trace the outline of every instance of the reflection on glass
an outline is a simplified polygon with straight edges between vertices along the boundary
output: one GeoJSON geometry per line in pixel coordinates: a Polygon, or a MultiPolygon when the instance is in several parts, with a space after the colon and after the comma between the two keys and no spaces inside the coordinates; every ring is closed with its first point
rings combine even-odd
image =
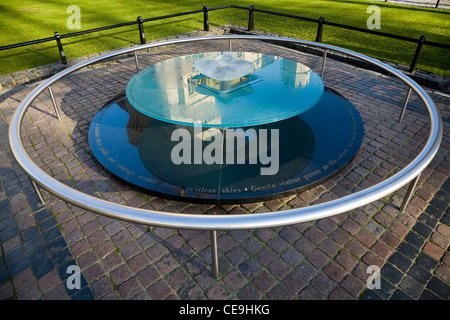
{"type": "Polygon", "coordinates": [[[226,52],[213,59],[202,59],[195,62],[194,65],[197,70],[208,77],[215,80],[221,81],[229,81],[237,79],[242,77],[253,72],[254,70],[254,66],[252,62],[245,60],[240,59],[236,59],[231,52],[226,52]]]}
{"type": "Polygon", "coordinates": [[[282,72],[281,76],[283,83],[292,87],[296,88],[300,86],[302,88],[309,84],[310,80],[311,69],[304,65],[288,59],[283,59],[282,68],[282,72]]]}
{"type": "Polygon", "coordinates": [[[252,65],[254,71],[231,80],[225,87],[221,81],[201,73],[194,67],[197,61],[213,61],[222,55],[221,51],[184,56],[166,60],[151,66],[134,76],[127,85],[126,95],[132,106],[142,113],[154,118],[172,123],[187,125],[201,124],[206,127],[222,127],[251,126],[279,121],[300,114],[315,105],[322,95],[324,87],[321,78],[313,71],[304,65],[288,59],[266,54],[245,52],[229,52],[238,61],[244,61],[252,65]]]}

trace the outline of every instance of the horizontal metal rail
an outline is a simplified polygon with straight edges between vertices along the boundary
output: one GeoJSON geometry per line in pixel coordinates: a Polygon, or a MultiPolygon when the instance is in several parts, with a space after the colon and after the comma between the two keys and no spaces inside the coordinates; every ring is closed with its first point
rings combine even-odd
{"type": "Polygon", "coordinates": [[[327,25],[337,27],[354,31],[357,31],[370,34],[396,39],[409,42],[418,43],[419,39],[415,38],[412,38],[399,35],[391,34],[374,30],[367,29],[351,26],[341,24],[332,22],[324,21],[324,24],[327,25]]]}
{"type": "MultiPolygon", "coordinates": [[[[326,25],[337,27],[360,32],[377,35],[394,39],[416,43],[419,43],[420,39],[387,33],[374,30],[366,29],[358,27],[351,26],[338,23],[326,21],[321,22],[320,19],[316,19],[289,14],[266,10],[261,9],[253,8],[253,11],[272,15],[285,17],[300,20],[317,23],[322,23],[326,25]]],[[[446,44],[429,41],[425,41],[424,44],[441,48],[450,49],[450,44],[446,44]]],[[[249,10],[249,8],[238,6],[231,5],[232,8],[243,9],[249,10]]]]}
{"type": "Polygon", "coordinates": [[[193,14],[202,13],[203,11],[201,8],[200,10],[196,10],[185,12],[173,14],[161,16],[144,19],[143,18],[143,22],[147,22],[159,20],[171,18],[188,15],[193,14]]]}
{"type": "Polygon", "coordinates": [[[215,231],[224,230],[246,230],[291,225],[323,218],[350,211],[389,195],[401,188],[412,181],[416,181],[421,172],[428,166],[437,152],[442,139],[442,120],[432,100],[424,90],[410,78],[399,71],[377,60],[352,51],[321,43],[285,38],[247,35],[240,36],[215,36],[178,39],[157,43],[151,43],[121,50],[100,56],[68,68],[45,81],[33,90],[22,102],[13,115],[9,129],[9,141],[12,153],[17,162],[31,180],[57,197],[84,209],[113,218],[141,224],[181,229],[190,229],[215,231]],[[417,94],[424,104],[429,114],[430,120],[430,130],[428,138],[421,152],[403,169],[387,179],[371,187],[331,201],[310,206],[277,212],[250,214],[222,215],[172,213],[136,208],[109,202],[86,194],[72,188],[54,179],[35,164],[27,153],[21,139],[21,124],[27,110],[35,98],[50,86],[62,78],[85,67],[116,56],[144,49],[168,45],[213,40],[249,40],[272,41],[294,43],[330,51],[340,52],[352,57],[371,63],[388,72],[402,81],[417,94]]]}
{"type": "Polygon", "coordinates": [[[67,34],[61,35],[61,38],[68,38],[81,35],[93,33],[101,31],[109,30],[111,29],[123,27],[133,25],[137,23],[137,21],[133,21],[131,22],[127,22],[113,25],[109,26],[102,27],[90,29],[82,31],[75,32],[67,34]]]}
{"type": "MultiPolygon", "coordinates": [[[[132,21],[134,22],[129,22],[113,25],[102,27],[90,29],[82,31],[75,32],[67,34],[60,35],[60,38],[68,38],[81,35],[93,33],[106,30],[122,27],[132,25],[137,23],[137,21],[132,21]]],[[[14,44],[3,46],[0,47],[0,51],[3,50],[11,49],[30,45],[37,44],[45,42],[53,41],[56,39],[53,37],[48,37],[50,38],[46,38],[30,41],[14,44]]]]}
{"type": "Polygon", "coordinates": [[[255,8],[254,11],[256,12],[265,13],[267,14],[279,16],[291,18],[305,21],[314,22],[318,23],[319,21],[320,20],[316,19],[305,17],[289,14],[271,11],[267,10],[259,9],[255,8]]]}
{"type": "MultiPolygon", "coordinates": [[[[82,31],[75,32],[67,34],[60,35],[60,38],[68,38],[107,30],[128,26],[133,25],[139,23],[136,21],[130,21],[132,22],[127,22],[108,26],[95,28],[82,31]]],[[[15,48],[41,43],[45,42],[54,41],[54,37],[45,38],[31,41],[14,44],[3,46],[0,47],[0,51],[15,48]]],[[[176,17],[193,14],[200,13],[204,10],[196,10],[192,11],[161,16],[145,19],[141,21],[146,22],[154,21],[176,17]]],[[[214,10],[221,9],[227,7],[220,7],[208,9],[209,11],[214,10]]]]}
{"type": "MultiPolygon", "coordinates": [[[[67,34],[60,35],[61,39],[93,33],[132,25],[139,23],[136,21],[131,21],[112,25],[108,26],[95,28],[71,33],[67,34]]],[[[10,45],[0,46],[0,51],[10,49],[31,45],[45,42],[54,41],[54,37],[47,37],[49,38],[44,38],[10,45]]],[[[202,13],[204,9],[199,9],[201,10],[196,10],[185,12],[155,17],[144,19],[142,19],[142,22],[148,22],[166,19],[188,15],[202,13]]],[[[209,8],[208,7],[208,11],[212,11],[230,8],[234,7],[231,5],[217,7],[209,8]]]]}
{"type": "MultiPolygon", "coordinates": [[[[284,17],[311,22],[318,23],[360,32],[377,35],[381,36],[415,43],[419,43],[420,39],[413,38],[372,30],[351,26],[333,22],[325,21],[321,22],[320,19],[316,19],[290,14],[255,8],[256,7],[248,7],[233,5],[228,5],[224,6],[207,8],[207,11],[213,11],[231,8],[243,10],[250,10],[257,12],[284,17]]],[[[61,38],[67,38],[116,28],[133,25],[139,22],[135,21],[132,21],[123,23],[81,31],[60,35],[61,38]]],[[[0,46],[0,51],[10,49],[46,42],[53,41],[55,37],[49,37],[40,39],[2,46],[0,46]]],[[[167,15],[143,19],[142,22],[149,22],[193,14],[203,13],[203,9],[195,10],[167,15]]],[[[450,45],[431,41],[425,41],[424,44],[431,46],[447,49],[450,49],[450,45]]]]}
{"type": "Polygon", "coordinates": [[[425,39],[424,44],[432,46],[446,49],[450,49],[450,45],[448,44],[444,44],[431,41],[426,40],[425,39]]]}
{"type": "Polygon", "coordinates": [[[54,40],[54,37],[50,37],[46,38],[28,41],[20,43],[2,46],[0,47],[0,51],[3,50],[11,49],[25,46],[37,44],[54,40]]]}

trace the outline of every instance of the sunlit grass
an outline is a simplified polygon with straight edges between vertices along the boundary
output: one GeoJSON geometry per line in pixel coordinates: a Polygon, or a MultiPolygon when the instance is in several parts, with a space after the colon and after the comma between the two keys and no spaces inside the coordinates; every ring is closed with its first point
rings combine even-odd
{"type": "MultiPolygon", "coordinates": [[[[147,18],[200,9],[205,5],[213,7],[231,4],[248,7],[251,3],[258,8],[308,17],[316,19],[323,15],[327,21],[365,28],[367,19],[370,15],[366,10],[369,5],[378,5],[381,10],[381,31],[419,39],[422,34],[426,35],[427,40],[450,44],[450,11],[396,5],[377,1],[349,0],[315,0],[303,1],[285,0],[277,1],[261,0],[255,1],[217,0],[213,1],[181,0],[173,1],[137,0],[130,2],[121,0],[113,1],[108,0],[92,1],[82,0],[74,1],[57,1],[47,2],[26,0],[17,2],[0,0],[0,46],[53,36],[55,30],[62,34],[67,34],[79,30],[68,30],[67,19],[71,14],[66,12],[68,5],[77,4],[81,10],[81,30],[85,30],[130,21],[135,21],[137,17],[147,18]]],[[[416,44],[360,33],[329,26],[324,26],[323,42],[353,50],[381,59],[409,65],[414,54],[416,44]]],[[[65,52],[68,59],[139,43],[139,35],[137,25],[130,26],[62,40],[65,52]]],[[[0,51],[0,74],[8,73],[60,61],[55,41],[4,51],[0,51]]],[[[315,40],[317,24],[259,13],[255,13],[255,28],[269,31],[291,37],[309,40],[315,40]]],[[[203,28],[203,14],[192,15],[145,23],[145,32],[147,40],[160,38],[203,28]]],[[[450,50],[428,47],[426,45],[419,60],[419,68],[442,75],[450,76],[450,50]]],[[[210,26],[232,24],[247,25],[249,13],[245,10],[228,9],[209,12],[210,26]]]]}

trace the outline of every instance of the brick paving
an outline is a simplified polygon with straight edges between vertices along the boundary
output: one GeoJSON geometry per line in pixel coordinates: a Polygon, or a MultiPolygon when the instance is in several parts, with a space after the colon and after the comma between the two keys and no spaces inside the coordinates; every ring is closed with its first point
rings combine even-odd
{"type": "MultiPolygon", "coordinates": [[[[71,205],[44,191],[46,206],[40,205],[28,179],[13,158],[8,143],[8,125],[15,108],[36,85],[24,85],[2,92],[0,107],[0,299],[101,299],[110,300],[173,299],[194,300],[205,299],[344,300],[367,299],[450,299],[449,213],[450,193],[449,137],[450,96],[429,90],[441,113],[444,125],[444,140],[434,160],[422,174],[410,204],[402,214],[398,209],[406,190],[406,186],[389,196],[352,211],[325,219],[290,226],[244,231],[218,232],[220,274],[218,279],[212,278],[209,233],[204,231],[180,230],[134,224],[102,216],[71,205]],[[373,264],[381,269],[381,289],[368,289],[366,283],[370,275],[367,270],[373,264]],[[80,289],[69,289],[67,267],[77,265],[82,273],[80,289]]],[[[404,167],[421,150],[428,133],[427,116],[417,96],[413,94],[403,121],[399,124],[397,120],[406,89],[400,82],[392,78],[331,60],[327,61],[324,82],[350,100],[359,110],[365,125],[365,139],[353,161],[339,174],[321,185],[301,193],[269,201],[238,205],[202,205],[168,200],[140,192],[116,180],[105,172],[91,156],[87,135],[90,121],[104,104],[124,91],[127,82],[136,73],[133,57],[106,65],[99,65],[73,74],[51,86],[62,112],[62,122],[56,120],[47,91],[36,99],[23,122],[23,142],[33,161],[54,178],[85,193],[114,202],[136,207],[172,212],[209,214],[258,213],[296,208],[328,201],[374,185],[404,167]]],[[[173,56],[210,50],[228,50],[228,40],[211,43],[184,45],[154,53],[140,52],[139,59],[141,68],[173,56]]],[[[269,44],[233,41],[233,49],[268,52],[300,61],[319,72],[322,58],[269,44]]]]}

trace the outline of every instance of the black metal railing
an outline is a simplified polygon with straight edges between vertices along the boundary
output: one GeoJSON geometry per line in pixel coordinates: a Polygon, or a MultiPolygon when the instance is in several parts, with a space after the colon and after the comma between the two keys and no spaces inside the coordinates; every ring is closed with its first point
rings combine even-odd
{"type": "Polygon", "coordinates": [[[317,32],[315,42],[322,42],[323,26],[327,25],[359,32],[376,35],[408,42],[416,43],[417,45],[415,52],[409,67],[409,72],[414,73],[416,69],[417,63],[421,52],[424,45],[446,49],[450,49],[450,44],[439,43],[426,40],[426,35],[421,35],[419,39],[381,32],[379,31],[361,28],[328,21],[322,16],[316,19],[289,14],[255,8],[252,4],[248,7],[232,5],[209,8],[205,5],[202,9],[167,15],[143,19],[139,16],[136,21],[128,22],[61,35],[57,32],[51,37],[9,45],[0,47],[0,51],[52,41],[56,41],[62,63],[67,65],[67,60],[61,40],[67,38],[118,28],[138,24],[139,37],[141,45],[146,43],[143,23],[194,14],[203,14],[203,31],[209,31],[209,12],[219,10],[230,8],[244,10],[248,10],[249,14],[248,23],[248,31],[254,30],[255,12],[283,17],[315,23],[317,23],[317,32]]]}
{"type": "MultiPolygon", "coordinates": [[[[438,8],[440,1],[441,0],[437,0],[434,6],[434,8],[438,8]]],[[[384,2],[388,2],[388,0],[384,0],[384,2]]],[[[396,2],[392,2],[390,3],[394,3],[396,2]]]]}

